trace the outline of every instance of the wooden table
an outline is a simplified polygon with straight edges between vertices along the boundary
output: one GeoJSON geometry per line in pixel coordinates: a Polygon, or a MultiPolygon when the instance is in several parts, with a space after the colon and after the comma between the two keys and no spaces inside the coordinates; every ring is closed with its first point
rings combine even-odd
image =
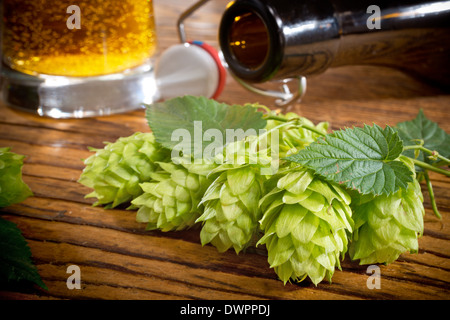
{"type": "MultiPolygon", "coordinates": [[[[268,265],[266,256],[259,250],[237,255],[231,251],[221,254],[212,246],[201,247],[198,230],[174,232],[145,231],[145,225],[135,222],[135,211],[111,210],[91,206],[93,201],[83,198],[90,190],[76,182],[84,166],[82,160],[91,155],[87,146],[102,147],[104,141],[114,141],[121,136],[128,136],[137,131],[149,131],[143,110],[117,115],[75,120],[60,120],[44,118],[10,109],[0,104],[0,146],[10,146],[14,152],[26,155],[22,176],[35,194],[23,202],[0,210],[2,216],[18,225],[29,244],[35,264],[49,290],[18,288],[0,292],[2,299],[255,299],[450,299],[450,181],[442,176],[432,175],[437,202],[443,219],[437,219],[432,213],[427,190],[423,188],[426,211],[424,236],[419,240],[420,252],[416,254],[404,254],[395,262],[387,266],[381,266],[381,289],[367,289],[367,266],[359,266],[357,262],[343,261],[343,271],[336,270],[331,284],[324,281],[316,287],[308,281],[298,284],[283,284],[268,265]],[[66,285],[69,265],[79,265],[81,273],[81,289],[69,290],[66,285]]],[[[294,106],[293,111],[316,122],[328,121],[334,130],[347,126],[377,123],[382,126],[413,119],[421,107],[429,119],[437,122],[445,131],[450,132],[450,96],[395,70],[371,67],[348,67],[332,70],[308,80],[308,91],[302,102],[294,106]]],[[[217,26],[227,1],[214,1],[208,4],[185,22],[188,39],[204,40],[217,47],[217,26]]],[[[176,18],[194,1],[154,0],[160,51],[177,42],[176,18]]],[[[227,103],[238,104],[249,102],[259,102],[273,107],[273,100],[249,93],[230,78],[219,100],[227,103]]]]}

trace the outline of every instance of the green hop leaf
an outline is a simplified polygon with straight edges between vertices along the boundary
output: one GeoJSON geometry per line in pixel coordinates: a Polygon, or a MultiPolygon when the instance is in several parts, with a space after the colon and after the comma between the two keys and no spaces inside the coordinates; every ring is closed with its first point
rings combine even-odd
{"type": "Polygon", "coordinates": [[[321,138],[296,154],[286,159],[303,165],[315,171],[327,179],[358,191],[363,194],[371,193],[375,195],[396,193],[400,188],[406,188],[408,183],[412,181],[412,174],[405,164],[397,160],[403,149],[402,141],[394,130],[388,126],[384,129],[377,125],[371,126],[366,125],[362,128],[356,128],[340,130],[321,138]]]}
{"type": "Polygon", "coordinates": [[[348,242],[348,233],[352,232],[353,224],[349,204],[351,200],[350,196],[338,186],[314,175],[312,171],[300,166],[292,165],[265,183],[273,186],[260,202],[263,215],[260,222],[264,235],[257,244],[265,244],[268,252],[268,261],[270,265],[284,283],[291,280],[296,281],[301,281],[307,277],[316,285],[326,277],[330,282],[336,267],[340,269],[340,257],[344,258],[348,242]]]}
{"type": "Polygon", "coordinates": [[[167,100],[163,102],[154,103],[147,106],[146,115],[149,125],[154,133],[157,141],[168,149],[179,148],[183,151],[185,151],[184,156],[190,155],[200,159],[207,145],[203,140],[207,135],[207,131],[213,130],[220,135],[221,141],[214,141],[225,147],[227,143],[227,130],[241,130],[246,133],[250,128],[255,131],[265,128],[267,122],[262,118],[263,113],[257,111],[258,105],[229,105],[210,99],[203,97],[185,96],[167,100]],[[175,141],[172,136],[174,132],[180,130],[185,130],[190,139],[181,142],[175,141]]]}
{"type": "Polygon", "coordinates": [[[162,231],[180,230],[192,227],[201,213],[203,208],[199,204],[206,190],[212,182],[206,175],[217,165],[213,164],[176,164],[167,162],[157,162],[161,169],[151,174],[152,178],[152,182],[145,182],[141,184],[143,194],[132,200],[132,205],[138,208],[137,217],[137,221],[147,223],[147,230],[159,229],[162,231]]]}
{"type": "Polygon", "coordinates": [[[84,161],[85,167],[78,182],[95,190],[86,196],[86,198],[97,198],[95,205],[105,205],[105,208],[113,208],[121,204],[129,202],[136,197],[143,193],[139,184],[150,180],[151,174],[157,167],[155,162],[165,160],[169,158],[170,152],[157,143],[152,133],[143,133],[137,132],[128,137],[122,137],[113,143],[107,142],[103,149],[90,149],[96,153],[84,161]]]}
{"type": "MultiPolygon", "coordinates": [[[[410,182],[407,189],[400,189],[396,193],[389,195],[383,195],[376,197],[361,199],[352,202],[353,215],[355,223],[355,229],[349,250],[350,257],[354,260],[360,259],[360,264],[368,264],[383,263],[388,264],[396,260],[402,253],[409,252],[418,252],[418,239],[423,233],[423,217],[425,213],[423,202],[423,197],[420,185],[415,178],[412,183],[410,182]]],[[[410,170],[414,171],[414,165],[409,158],[401,157],[402,161],[405,161],[410,170]]]]}
{"type": "Polygon", "coordinates": [[[29,247],[19,228],[17,228],[16,224],[0,217],[0,283],[10,283],[22,281],[29,281],[38,285],[44,289],[49,290],[43,282],[39,274],[37,269],[33,263],[31,257],[31,252],[29,247]]]}
{"type": "Polygon", "coordinates": [[[22,174],[23,160],[25,156],[10,152],[10,148],[0,148],[0,207],[5,207],[15,203],[18,203],[33,195],[32,192],[28,186],[22,179],[22,174]]]}
{"type": "MultiPolygon", "coordinates": [[[[410,121],[401,122],[397,124],[396,129],[405,146],[416,145],[418,141],[423,141],[423,147],[433,151],[437,151],[441,155],[445,157],[450,157],[450,135],[440,128],[438,124],[430,120],[425,115],[421,109],[416,118],[410,121]]],[[[433,159],[418,150],[405,150],[403,154],[409,157],[414,158],[427,163],[433,163],[437,161],[437,159],[433,159]]],[[[422,171],[422,169],[417,166],[416,171],[422,171]]]]}

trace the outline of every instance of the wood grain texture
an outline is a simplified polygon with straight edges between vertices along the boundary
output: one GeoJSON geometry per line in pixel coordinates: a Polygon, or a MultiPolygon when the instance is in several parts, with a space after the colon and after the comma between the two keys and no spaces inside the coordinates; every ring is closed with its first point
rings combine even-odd
{"type": "MultiPolygon", "coordinates": [[[[84,166],[82,160],[91,155],[87,147],[102,147],[104,141],[115,141],[118,137],[149,130],[142,110],[111,116],[72,120],[58,120],[39,117],[10,109],[0,104],[0,146],[10,146],[14,152],[26,155],[23,177],[35,194],[23,202],[0,210],[2,216],[18,225],[30,246],[34,261],[49,290],[14,288],[0,289],[0,299],[219,299],[245,300],[274,299],[342,299],[443,299],[450,299],[450,180],[435,173],[431,175],[442,220],[437,219],[432,213],[427,190],[423,189],[426,211],[424,236],[419,240],[420,250],[419,254],[404,254],[395,262],[387,266],[381,266],[381,289],[367,289],[367,267],[346,259],[342,264],[342,271],[336,270],[331,284],[324,282],[316,286],[307,281],[297,284],[283,284],[269,267],[263,247],[237,255],[232,251],[220,254],[213,246],[201,246],[197,229],[178,232],[145,231],[145,225],[135,222],[135,212],[120,209],[108,210],[91,206],[94,200],[83,198],[90,190],[76,182],[84,166]],[[81,290],[68,290],[66,268],[71,265],[79,265],[81,272],[81,290]]],[[[421,108],[430,119],[437,122],[445,131],[450,132],[450,95],[393,69],[355,66],[332,69],[308,80],[308,91],[302,102],[293,106],[291,110],[316,122],[328,121],[332,129],[365,124],[394,125],[398,122],[413,119],[421,108]]],[[[212,1],[186,21],[186,29],[189,39],[204,40],[217,47],[216,33],[219,20],[227,1],[212,1]]],[[[160,51],[178,42],[175,22],[180,13],[195,1],[154,0],[160,51]]],[[[220,101],[235,104],[259,102],[272,107],[274,101],[245,91],[230,76],[220,101]]]]}

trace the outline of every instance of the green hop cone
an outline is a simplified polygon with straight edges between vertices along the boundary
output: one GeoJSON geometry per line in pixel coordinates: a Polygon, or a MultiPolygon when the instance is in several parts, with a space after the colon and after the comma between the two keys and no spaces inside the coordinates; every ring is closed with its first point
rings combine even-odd
{"type": "Polygon", "coordinates": [[[220,253],[233,247],[237,254],[247,247],[258,233],[258,221],[262,215],[258,205],[259,200],[263,194],[264,170],[270,170],[271,159],[267,154],[267,150],[256,151],[255,147],[258,143],[258,137],[252,136],[240,141],[231,143],[225,148],[224,158],[219,166],[211,172],[211,176],[217,176],[206,192],[201,202],[204,206],[204,212],[197,221],[204,222],[200,234],[202,245],[210,243],[216,247],[220,253]]]}
{"type": "Polygon", "coordinates": [[[159,229],[163,231],[181,230],[192,227],[202,212],[202,208],[199,204],[206,190],[213,181],[207,178],[207,174],[217,165],[213,164],[176,164],[167,162],[159,162],[160,170],[151,174],[153,181],[141,183],[143,194],[133,200],[132,204],[138,208],[136,221],[147,223],[147,230],[159,229]]]}
{"type": "Polygon", "coordinates": [[[267,182],[269,191],[260,201],[263,216],[260,222],[264,234],[257,244],[265,244],[268,252],[268,262],[283,282],[303,280],[308,276],[315,285],[322,281],[325,277],[330,281],[336,267],[340,268],[340,256],[343,258],[347,250],[348,240],[348,233],[352,232],[353,224],[350,206],[351,198],[345,191],[335,184],[326,181],[314,175],[312,171],[298,166],[286,168],[267,182]]]}
{"type": "Polygon", "coordinates": [[[0,148],[0,208],[8,206],[12,204],[21,202],[33,194],[29,187],[22,179],[22,175],[23,159],[26,157],[10,151],[10,148],[6,147],[4,148],[0,148]]]}
{"type": "Polygon", "coordinates": [[[105,205],[105,208],[113,208],[121,204],[129,202],[142,193],[140,183],[150,180],[151,173],[157,168],[156,161],[163,161],[170,156],[170,152],[159,145],[155,140],[153,133],[143,133],[137,132],[128,137],[122,137],[113,143],[107,142],[103,149],[98,149],[90,148],[96,153],[84,161],[85,167],[78,181],[82,184],[95,190],[86,196],[86,198],[97,198],[95,205],[105,205]]]}
{"type": "Polygon", "coordinates": [[[279,157],[282,158],[298,151],[304,148],[316,140],[321,135],[304,127],[304,125],[314,129],[323,134],[327,134],[327,132],[329,125],[327,122],[321,122],[316,125],[313,124],[313,122],[306,118],[300,117],[295,113],[290,112],[285,114],[279,113],[275,115],[281,120],[267,120],[266,131],[276,130],[278,131],[279,145],[279,157]],[[285,121],[291,121],[288,123],[285,121]]]}
{"type": "MultiPolygon", "coordinates": [[[[418,251],[418,239],[423,233],[424,224],[423,219],[425,212],[423,204],[423,197],[420,185],[415,178],[414,181],[409,183],[407,189],[401,189],[395,193],[390,195],[382,195],[374,198],[370,197],[363,197],[351,205],[354,213],[355,228],[352,241],[349,248],[349,254],[352,260],[360,259],[360,264],[370,264],[383,263],[388,264],[396,260],[402,253],[409,252],[413,253],[418,251]]],[[[412,172],[414,172],[414,164],[407,158],[401,157],[400,160],[407,164],[412,172]]]]}

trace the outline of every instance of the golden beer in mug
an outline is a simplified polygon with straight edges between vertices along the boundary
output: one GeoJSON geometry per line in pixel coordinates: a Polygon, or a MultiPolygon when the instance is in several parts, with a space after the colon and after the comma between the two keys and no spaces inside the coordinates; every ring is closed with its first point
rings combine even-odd
{"type": "Polygon", "coordinates": [[[151,58],[156,50],[156,34],[152,0],[2,0],[2,76],[9,87],[13,86],[13,90],[3,84],[3,100],[11,106],[34,111],[40,114],[55,117],[81,117],[114,113],[137,108],[141,102],[149,102],[153,91],[151,58]],[[21,101],[20,90],[24,95],[35,96],[31,101],[21,101]],[[102,102],[99,95],[107,96],[102,102]]]}

